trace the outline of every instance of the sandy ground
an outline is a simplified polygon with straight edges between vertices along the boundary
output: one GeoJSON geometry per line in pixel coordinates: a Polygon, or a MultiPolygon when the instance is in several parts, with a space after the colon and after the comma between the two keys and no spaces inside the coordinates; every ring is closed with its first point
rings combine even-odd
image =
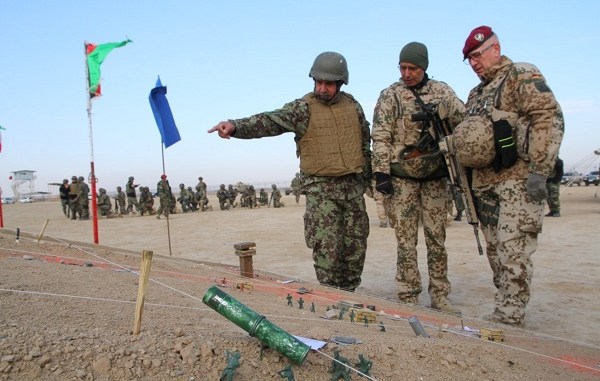
{"type": "MultiPolygon", "coordinates": [[[[305,247],[302,220],[304,209],[303,200],[296,206],[292,196],[284,196],[285,207],[280,209],[262,208],[252,210],[235,208],[231,211],[219,211],[215,196],[210,198],[214,211],[171,215],[168,221],[151,216],[99,219],[99,245],[94,245],[92,221],[71,221],[63,216],[58,202],[3,205],[4,227],[0,249],[7,251],[14,247],[15,230],[19,228],[22,235],[21,244],[29,241],[40,250],[40,245],[50,245],[51,238],[76,241],[78,246],[89,246],[104,253],[129,252],[135,257],[145,250],[152,250],[156,257],[180,267],[177,271],[197,269],[199,262],[219,263],[236,273],[239,260],[234,253],[233,244],[248,241],[256,242],[256,254],[253,259],[256,274],[281,274],[268,278],[281,285],[284,280],[296,280],[288,285],[317,289],[310,250],[305,247]],[[36,240],[47,220],[47,225],[39,244],[36,240]]],[[[525,331],[502,326],[507,333],[507,341],[516,347],[514,354],[510,349],[480,348],[463,340],[460,345],[469,346],[463,352],[478,353],[484,362],[498,356],[513,355],[529,364],[518,372],[513,368],[492,372],[457,373],[451,377],[430,372],[420,379],[583,379],[600,377],[600,300],[597,291],[600,287],[598,248],[600,217],[600,200],[594,196],[599,187],[563,187],[561,195],[562,209],[560,218],[546,218],[538,249],[533,258],[535,269],[532,295],[526,319],[525,331]],[[586,364],[583,368],[555,365],[549,369],[534,365],[549,355],[551,359],[568,357],[578,364],[586,364]],[[530,351],[540,355],[524,361],[524,353],[530,351]]],[[[472,228],[465,222],[453,222],[448,228],[449,273],[452,284],[451,298],[463,311],[463,324],[478,327],[491,325],[479,320],[493,309],[493,287],[487,258],[478,255],[472,228]]],[[[335,294],[340,297],[377,305],[382,309],[405,311],[405,317],[414,313],[414,309],[394,303],[395,241],[392,229],[379,227],[374,202],[367,198],[371,227],[368,250],[362,284],[354,295],[335,294]]],[[[461,326],[457,318],[436,314],[427,309],[429,298],[425,291],[420,297],[418,312],[426,322],[436,325],[461,326]]],[[[409,375],[408,379],[419,379],[419,368],[395,368],[394,361],[378,358],[385,363],[386,372],[381,371],[376,379],[392,379],[399,374],[409,375]]],[[[436,366],[458,363],[445,353],[457,343],[448,339],[429,349],[440,356],[439,360],[432,360],[436,366]]],[[[322,366],[319,373],[306,372],[302,378],[298,377],[305,367],[297,368],[298,380],[324,380],[323,371],[330,363],[319,358],[310,363],[322,366]]],[[[419,257],[425,290],[427,285],[424,242],[420,236],[419,257]]],[[[321,324],[309,323],[299,331],[320,331],[315,336],[328,336],[333,332],[321,332],[321,324]]],[[[286,363],[276,363],[267,375],[239,379],[280,379],[273,372],[276,366],[284,367],[286,363]]],[[[212,371],[199,379],[211,379],[225,365],[214,360],[212,371]]],[[[0,312],[0,325],[17,319],[2,308],[0,312]]],[[[8,375],[5,379],[27,379],[12,376],[10,371],[3,370],[0,358],[0,375],[8,375]]],[[[195,288],[199,297],[211,285],[210,281],[195,288]]],[[[284,292],[279,288],[276,301],[285,308],[284,292]]],[[[223,275],[220,271],[210,269],[208,277],[214,279],[223,275]]],[[[0,303],[15,296],[0,292],[0,303]]],[[[106,379],[119,379],[113,373],[105,372],[106,379]]],[[[93,289],[102,289],[105,280],[100,280],[93,289]]],[[[79,376],[90,378],[96,373],[90,371],[79,376]]],[[[3,289],[12,289],[8,279],[3,285],[3,289]]],[[[157,370],[150,379],[162,379],[157,370]]],[[[21,279],[21,289],[27,289],[27,282],[21,279]]],[[[465,369],[472,369],[474,359],[469,361],[465,369]]],[[[138,378],[141,374],[133,372],[128,378],[138,378]]],[[[251,298],[260,298],[260,292],[253,292],[251,298]]],[[[70,293],[59,288],[53,292],[70,293]]],[[[1,344],[2,356],[8,356],[1,344]]],[[[412,335],[409,329],[404,339],[412,335]]],[[[227,330],[227,320],[222,327],[227,330]]]]}

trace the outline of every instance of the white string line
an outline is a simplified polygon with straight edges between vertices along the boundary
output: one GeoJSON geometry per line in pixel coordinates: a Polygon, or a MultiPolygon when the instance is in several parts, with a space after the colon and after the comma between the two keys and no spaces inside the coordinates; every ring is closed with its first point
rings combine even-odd
{"type": "MultiPolygon", "coordinates": [[[[515,349],[526,353],[535,354],[545,358],[552,359],[569,364],[596,371],[597,372],[600,370],[583,365],[539,353],[516,347],[507,344],[491,341],[492,343],[515,349]]],[[[132,273],[139,275],[140,274],[115,262],[107,260],[96,254],[88,252],[85,248],[70,244],[72,246],[87,254],[105,261],[132,273]]],[[[167,288],[196,300],[200,301],[202,300],[198,298],[182,291],[160,282],[150,279],[152,281],[167,288]]],[[[447,330],[449,332],[470,338],[474,338],[473,336],[447,330]]],[[[210,269],[222,272],[225,271],[207,266],[210,269]]],[[[283,316],[279,316],[288,319],[291,317],[283,316]]],[[[63,243],[67,243],[59,239],[56,239],[63,243]]],[[[229,271],[225,273],[231,274],[229,271]]],[[[274,314],[269,316],[275,316],[274,314]]]]}
{"type": "MultiPolygon", "coordinates": [[[[60,294],[44,292],[32,291],[16,290],[0,288],[0,291],[36,295],[68,298],[110,302],[130,304],[134,304],[137,302],[116,299],[80,296],[65,294],[60,294]]],[[[486,342],[523,352],[568,364],[597,372],[600,372],[600,370],[589,366],[562,359],[521,348],[512,346],[507,344],[493,341],[486,341],[486,342]]],[[[213,311],[208,308],[189,307],[163,304],[153,303],[148,303],[145,305],[181,309],[186,309],[202,311],[213,311]]],[[[286,316],[270,315],[264,315],[270,317],[274,317],[287,318],[293,320],[309,320],[322,321],[318,319],[298,318],[291,318],[286,316]]],[[[473,336],[465,334],[461,332],[451,331],[446,330],[445,332],[454,333],[460,336],[473,339],[473,336]]],[[[333,358],[318,350],[315,351],[333,360],[333,358]]],[[[360,374],[363,374],[352,367],[348,367],[360,374]]]]}
{"type": "MultiPolygon", "coordinates": [[[[545,338],[549,340],[557,340],[576,344],[589,347],[595,349],[600,349],[600,347],[593,344],[570,339],[538,332],[530,332],[530,335],[510,335],[514,337],[524,337],[545,338]]],[[[249,279],[242,277],[238,274],[227,270],[210,266],[203,263],[198,265],[220,273],[225,274],[238,280],[249,279]]],[[[114,263],[92,253],[87,252],[84,248],[70,244],[68,245],[86,253],[101,259],[116,266],[138,275],[138,273],[119,264],[114,263]]],[[[279,288],[289,292],[291,290],[283,285],[279,285],[260,280],[255,278],[252,282],[260,283],[272,288],[279,288]]],[[[162,285],[174,291],[190,297],[195,300],[199,301],[200,299],[178,290],[153,279],[150,279],[155,283],[162,285]]],[[[364,294],[371,298],[402,306],[401,303],[385,299],[376,295],[364,294]]],[[[408,319],[396,315],[392,316],[386,314],[387,320],[402,320],[407,321],[408,319]]],[[[330,299],[323,296],[310,293],[313,297],[331,302],[337,302],[336,300],[330,299]]],[[[187,274],[175,272],[163,271],[161,272],[179,275],[189,275],[204,278],[211,278],[191,274],[187,274]]],[[[441,328],[434,325],[426,323],[421,323],[426,327],[434,330],[438,330],[441,328]]],[[[15,249],[13,250],[43,256],[48,256],[50,255],[15,249]]],[[[436,313],[440,312],[423,306],[415,306],[415,307],[436,313]]],[[[329,290],[341,291],[337,289],[328,286],[329,290]]],[[[293,317],[285,316],[280,316],[284,318],[293,319],[293,317]]],[[[56,239],[62,243],[69,244],[60,239],[56,239]]],[[[339,321],[329,320],[325,321],[341,323],[339,321]]],[[[446,330],[449,332],[456,333],[454,330],[446,330]]],[[[271,305],[268,303],[259,303],[263,305],[271,305]]],[[[466,337],[472,337],[467,334],[466,337]]],[[[391,328],[396,329],[393,326],[391,328]]]]}
{"type": "MultiPolygon", "coordinates": [[[[547,334],[539,332],[530,332],[530,335],[510,335],[514,337],[535,337],[545,338],[549,340],[557,340],[576,344],[589,347],[595,349],[600,349],[600,346],[575,340],[547,334]]],[[[59,238],[55,238],[58,242],[68,245],[102,260],[101,262],[111,263],[116,266],[139,276],[139,273],[114,262],[106,260],[102,257],[88,252],[82,247],[68,243],[59,238]]],[[[241,277],[239,274],[220,268],[212,267],[201,262],[199,265],[220,273],[225,274],[238,280],[249,279],[241,277]]],[[[271,287],[279,288],[289,292],[291,290],[284,285],[280,285],[271,283],[254,278],[253,282],[262,284],[271,287]]],[[[174,291],[190,297],[198,301],[202,300],[153,279],[150,280],[174,291]]],[[[395,304],[399,306],[403,306],[401,303],[383,298],[376,295],[362,293],[370,298],[395,304]]],[[[323,296],[310,293],[313,297],[330,302],[337,302],[336,300],[327,298],[323,296]]],[[[407,321],[409,319],[398,316],[391,316],[386,314],[387,320],[403,320],[407,321]]],[[[434,330],[438,330],[441,328],[431,324],[421,323],[426,327],[434,330]]],[[[46,254],[34,253],[34,252],[15,249],[13,251],[25,252],[31,254],[36,254],[42,256],[49,256],[46,254]]],[[[440,312],[423,306],[413,306],[431,312],[438,313],[440,312]]],[[[188,275],[200,277],[198,275],[164,271],[162,272],[180,275],[188,275]]],[[[336,291],[341,291],[331,286],[326,288],[336,291]]],[[[456,333],[454,330],[446,330],[449,332],[456,333]]],[[[284,318],[293,318],[288,316],[281,316],[284,318]]],[[[271,305],[268,303],[260,303],[264,305],[271,305]]],[[[466,337],[472,337],[467,334],[466,337]]],[[[334,320],[326,320],[331,322],[334,320]]],[[[209,278],[211,277],[201,277],[204,278],[209,278]]]]}

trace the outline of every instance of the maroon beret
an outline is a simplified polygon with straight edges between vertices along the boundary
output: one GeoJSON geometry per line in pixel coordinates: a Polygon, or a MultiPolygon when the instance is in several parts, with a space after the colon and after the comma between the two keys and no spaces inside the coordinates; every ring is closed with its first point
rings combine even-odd
{"type": "Polygon", "coordinates": [[[471,31],[465,42],[462,52],[464,57],[462,58],[466,59],[469,53],[477,48],[495,34],[490,27],[482,25],[476,28],[471,31]]]}

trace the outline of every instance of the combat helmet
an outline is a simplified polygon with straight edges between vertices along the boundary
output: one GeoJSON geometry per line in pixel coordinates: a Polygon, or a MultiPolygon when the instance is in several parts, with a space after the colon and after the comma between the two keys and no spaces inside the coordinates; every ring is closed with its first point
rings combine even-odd
{"type": "Polygon", "coordinates": [[[128,179],[129,181],[133,181],[134,179],[133,175],[132,177],[131,175],[128,179]]]}
{"type": "Polygon", "coordinates": [[[323,52],[317,56],[309,72],[309,76],[316,80],[318,79],[328,81],[342,81],[346,86],[349,82],[349,73],[346,60],[340,53],[334,52],[323,52]]]}
{"type": "Polygon", "coordinates": [[[77,176],[72,176],[71,179],[73,181],[77,181],[77,176]]]}
{"type": "Polygon", "coordinates": [[[276,184],[272,184],[272,188],[275,189],[276,189],[276,184]]]}
{"type": "Polygon", "coordinates": [[[106,189],[102,188],[99,188],[99,193],[104,194],[106,193],[106,189]]]}
{"type": "Polygon", "coordinates": [[[453,143],[458,161],[465,167],[478,168],[483,168],[489,166],[492,162],[496,153],[495,148],[492,122],[489,117],[475,115],[469,116],[456,127],[453,133],[453,143]]]}
{"type": "Polygon", "coordinates": [[[84,181],[86,179],[82,176],[79,176],[78,180],[80,181],[84,181]]]}
{"type": "Polygon", "coordinates": [[[420,179],[431,177],[438,177],[438,170],[440,178],[445,174],[445,168],[442,163],[443,158],[439,148],[437,148],[431,151],[422,153],[418,151],[416,146],[410,145],[402,150],[399,155],[398,162],[400,170],[399,177],[408,177],[420,179]]]}

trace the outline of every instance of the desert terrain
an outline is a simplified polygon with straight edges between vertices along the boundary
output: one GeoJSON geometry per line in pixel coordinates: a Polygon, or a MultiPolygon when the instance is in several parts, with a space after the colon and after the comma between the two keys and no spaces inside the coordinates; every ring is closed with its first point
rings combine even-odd
{"type": "MultiPolygon", "coordinates": [[[[355,370],[348,371],[353,380],[587,380],[600,379],[600,287],[598,247],[600,218],[599,186],[561,188],[562,217],[545,219],[537,251],[533,257],[535,273],[525,326],[518,328],[485,322],[482,317],[493,310],[494,289],[487,259],[477,253],[472,227],[465,222],[451,222],[446,233],[452,301],[463,310],[462,318],[431,311],[426,291],[420,296],[418,307],[395,302],[395,238],[392,229],[379,227],[373,200],[367,198],[371,229],[362,285],[353,293],[323,288],[315,280],[310,249],[305,246],[303,234],[303,197],[297,206],[292,196],[284,196],[285,208],[218,210],[217,197],[209,196],[214,211],[175,214],[158,220],[153,216],[98,219],[98,244],[94,244],[93,221],[70,221],[63,215],[58,201],[3,205],[3,227],[0,231],[0,380],[129,380],[218,380],[227,363],[226,352],[240,351],[241,356],[234,380],[279,380],[278,372],[291,364],[296,380],[329,380],[333,354],[336,349],[355,367],[360,353],[374,362],[370,375],[362,378],[355,370]],[[323,348],[311,351],[301,366],[275,350],[261,347],[260,342],[203,303],[202,296],[215,285],[291,334],[327,342],[323,348]],[[322,318],[326,309],[344,299],[375,307],[377,324],[322,318]],[[142,251],[154,252],[139,336],[132,334],[142,251]],[[253,279],[241,277],[234,244],[254,241],[253,279]],[[503,330],[504,342],[481,340],[476,333],[482,327],[503,330]],[[430,337],[417,337],[406,319],[417,315],[430,337]],[[352,337],[361,343],[345,345],[331,341],[334,336],[352,337]],[[252,290],[239,290],[241,283],[250,283],[252,290]],[[293,295],[293,307],[287,306],[286,295],[293,295]],[[297,301],[302,296],[306,307],[299,310],[297,301]],[[312,292],[298,294],[300,286],[312,292]],[[314,313],[307,309],[313,302],[316,308],[314,313]]],[[[425,290],[427,284],[424,239],[419,237],[419,263],[425,290]]]]}

